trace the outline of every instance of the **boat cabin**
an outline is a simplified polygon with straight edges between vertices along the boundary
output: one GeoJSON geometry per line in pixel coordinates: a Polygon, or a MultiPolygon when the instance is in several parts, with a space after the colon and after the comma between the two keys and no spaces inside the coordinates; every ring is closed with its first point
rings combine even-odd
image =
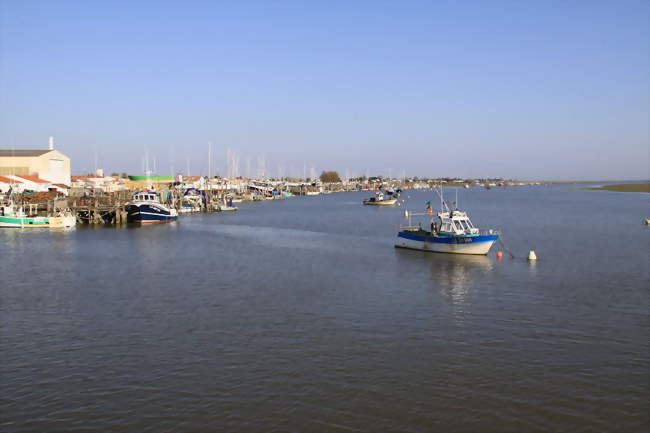
{"type": "Polygon", "coordinates": [[[454,210],[456,211],[445,212],[441,212],[437,214],[440,221],[439,225],[437,225],[437,230],[439,234],[446,235],[475,235],[479,234],[479,229],[474,227],[471,221],[465,212],[454,210]]]}
{"type": "Polygon", "coordinates": [[[139,191],[133,194],[133,201],[138,202],[159,202],[158,194],[156,192],[152,191],[139,191]]]}

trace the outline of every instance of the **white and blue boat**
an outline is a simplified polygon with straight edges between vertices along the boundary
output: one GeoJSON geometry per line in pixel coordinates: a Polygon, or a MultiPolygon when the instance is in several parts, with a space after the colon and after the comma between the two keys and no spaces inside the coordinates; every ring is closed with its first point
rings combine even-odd
{"type": "Polygon", "coordinates": [[[155,223],[161,223],[175,221],[178,216],[176,209],[168,207],[161,203],[159,194],[153,191],[144,190],[134,193],[132,201],[126,206],[127,216],[127,222],[144,224],[155,223]]]}
{"type": "Polygon", "coordinates": [[[405,215],[409,223],[400,227],[395,247],[432,252],[454,254],[487,255],[491,247],[498,239],[500,234],[499,230],[481,230],[475,227],[466,213],[457,209],[451,210],[441,195],[441,212],[436,213],[437,219],[433,218],[433,213],[429,203],[425,213],[410,213],[406,210],[405,215]],[[431,216],[430,227],[423,228],[421,224],[412,225],[412,216],[431,216]]]}

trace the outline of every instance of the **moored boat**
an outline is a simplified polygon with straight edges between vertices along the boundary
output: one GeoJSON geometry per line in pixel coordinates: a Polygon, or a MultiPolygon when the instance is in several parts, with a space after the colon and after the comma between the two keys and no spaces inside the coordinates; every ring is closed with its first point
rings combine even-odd
{"type": "Polygon", "coordinates": [[[144,224],[155,223],[161,223],[175,221],[178,216],[178,212],[174,208],[166,206],[160,202],[159,194],[154,191],[143,190],[134,193],[132,201],[126,206],[127,216],[127,222],[144,224]]]}
{"type": "Polygon", "coordinates": [[[397,198],[386,198],[381,191],[376,191],[375,196],[367,199],[363,200],[363,205],[386,206],[394,206],[397,202],[397,198]]]}
{"type": "Polygon", "coordinates": [[[5,228],[63,228],[74,227],[76,224],[76,218],[72,213],[65,211],[61,211],[49,216],[39,216],[34,214],[26,213],[23,207],[19,207],[12,200],[8,204],[0,205],[0,227],[5,228]]]}
{"type": "Polygon", "coordinates": [[[451,210],[445,201],[441,200],[442,211],[436,214],[438,219],[431,218],[429,230],[424,229],[421,224],[413,225],[411,218],[415,216],[432,216],[433,212],[429,204],[426,212],[420,214],[404,212],[409,224],[400,227],[395,247],[442,253],[457,254],[486,255],[492,246],[498,239],[500,234],[499,230],[480,230],[475,227],[466,213],[457,209],[451,210]]]}
{"type": "Polygon", "coordinates": [[[231,197],[227,197],[223,203],[221,203],[215,204],[215,210],[223,212],[228,211],[237,211],[238,209],[239,208],[233,205],[233,200],[231,197]]]}

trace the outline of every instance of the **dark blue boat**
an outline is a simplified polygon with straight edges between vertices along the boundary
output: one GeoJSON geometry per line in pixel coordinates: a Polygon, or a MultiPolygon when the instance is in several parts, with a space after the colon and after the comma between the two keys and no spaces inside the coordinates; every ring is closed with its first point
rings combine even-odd
{"type": "Polygon", "coordinates": [[[137,191],[133,196],[133,200],[126,206],[127,216],[127,222],[144,224],[155,223],[161,223],[175,221],[178,216],[176,209],[168,207],[161,203],[159,196],[155,191],[137,191]]]}

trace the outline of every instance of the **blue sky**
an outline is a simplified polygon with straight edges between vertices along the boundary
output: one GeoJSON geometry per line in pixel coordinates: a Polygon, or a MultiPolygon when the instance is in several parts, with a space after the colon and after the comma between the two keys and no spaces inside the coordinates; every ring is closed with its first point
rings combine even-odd
{"type": "Polygon", "coordinates": [[[189,158],[191,174],[208,174],[208,142],[213,142],[214,164],[223,175],[227,147],[240,155],[240,174],[246,174],[247,159],[254,174],[259,157],[265,160],[267,172],[302,175],[304,166],[357,174],[440,176],[499,176],[524,179],[638,179],[650,177],[650,3],[646,1],[292,1],[54,2],[0,0],[0,148],[29,148],[46,146],[49,134],[55,136],[57,148],[72,157],[73,173],[93,170],[96,161],[107,171],[140,173],[145,152],[161,173],[184,172],[189,158]]]}

